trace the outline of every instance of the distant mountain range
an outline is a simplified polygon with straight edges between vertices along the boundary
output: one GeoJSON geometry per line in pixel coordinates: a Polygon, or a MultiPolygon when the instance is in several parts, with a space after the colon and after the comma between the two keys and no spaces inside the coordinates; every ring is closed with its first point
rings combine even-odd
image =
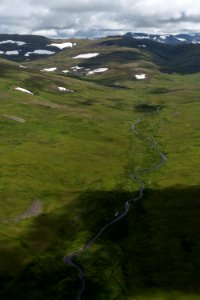
{"type": "Polygon", "coordinates": [[[159,35],[139,33],[129,33],[119,36],[112,36],[99,39],[50,39],[42,36],[30,35],[14,35],[0,34],[0,58],[25,63],[30,61],[35,61],[34,66],[36,66],[39,58],[39,69],[44,62],[43,67],[57,70],[61,69],[73,75],[75,74],[80,75],[91,70],[113,68],[113,64],[117,65],[126,63],[126,64],[135,62],[139,63],[150,62],[162,72],[172,73],[176,72],[185,74],[199,72],[200,70],[200,34],[159,35]],[[74,58],[78,58],[77,62],[80,66],[74,65],[74,58]],[[57,65],[60,60],[61,64],[57,65]]]}
{"type": "MultiPolygon", "coordinates": [[[[50,39],[42,36],[30,35],[4,34],[0,34],[0,57],[15,61],[25,61],[38,59],[50,56],[58,53],[64,50],[72,48],[76,45],[76,40],[72,39],[68,40],[61,40],[50,39]]],[[[135,33],[129,32],[124,35],[124,37],[129,39],[129,45],[133,37],[132,46],[143,48],[147,47],[148,41],[156,42],[162,44],[172,45],[195,44],[200,44],[200,34],[189,34],[167,35],[162,35],[139,33],[135,33]]]]}
{"type": "MultiPolygon", "coordinates": [[[[67,40],[59,39],[61,40],[50,39],[42,36],[30,35],[4,34],[0,34],[0,56],[7,59],[17,61],[31,60],[46,57],[51,55],[56,54],[61,51],[71,48],[75,45],[74,39],[67,40]]],[[[163,44],[173,45],[192,44],[200,44],[200,33],[190,34],[182,34],[174,35],[166,34],[160,35],[156,34],[136,33],[128,32],[123,36],[134,39],[133,44],[136,42],[140,44],[140,47],[146,47],[145,42],[149,40],[150,41],[157,42],[163,44]]]]}
{"type": "Polygon", "coordinates": [[[125,35],[128,36],[130,36],[134,38],[134,39],[141,40],[148,39],[157,42],[165,44],[175,45],[184,44],[200,44],[200,33],[188,34],[176,34],[178,35],[165,34],[161,35],[155,34],[135,33],[129,32],[125,35]]]}

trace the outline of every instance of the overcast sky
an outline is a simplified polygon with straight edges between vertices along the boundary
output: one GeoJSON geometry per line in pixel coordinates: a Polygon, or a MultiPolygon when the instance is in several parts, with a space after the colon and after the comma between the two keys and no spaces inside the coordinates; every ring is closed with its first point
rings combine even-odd
{"type": "Polygon", "coordinates": [[[54,37],[69,37],[75,35],[88,35],[95,36],[113,33],[123,33],[128,31],[139,32],[165,33],[192,32],[200,32],[200,0],[14,0],[10,1],[6,0],[0,0],[0,32],[3,33],[39,34],[54,37]]]}

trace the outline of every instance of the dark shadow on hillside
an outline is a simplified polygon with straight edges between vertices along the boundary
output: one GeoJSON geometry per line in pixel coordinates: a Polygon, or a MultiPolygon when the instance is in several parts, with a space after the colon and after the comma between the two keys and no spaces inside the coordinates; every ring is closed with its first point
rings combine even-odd
{"type": "Polygon", "coordinates": [[[138,112],[155,113],[160,111],[159,110],[163,108],[163,104],[162,106],[160,105],[154,105],[150,103],[141,103],[143,104],[139,104],[135,105],[135,110],[138,112]]]}
{"type": "MultiPolygon", "coordinates": [[[[128,296],[133,296],[143,290],[177,291],[200,294],[199,280],[200,276],[200,239],[199,235],[200,221],[200,187],[174,187],[162,190],[146,190],[144,198],[142,202],[133,203],[132,207],[126,218],[109,228],[97,242],[98,247],[93,254],[86,254],[78,260],[85,270],[87,287],[84,299],[90,300],[99,299],[111,299],[112,287],[115,279],[115,269],[120,268],[124,278],[121,283],[123,292],[128,296]]],[[[63,265],[63,257],[66,253],[64,249],[75,240],[79,238],[80,232],[88,231],[91,238],[109,219],[114,217],[115,209],[119,210],[123,207],[123,203],[135,195],[119,190],[114,191],[88,191],[78,196],[74,202],[63,207],[62,211],[37,217],[30,228],[20,238],[26,241],[30,240],[37,244],[43,244],[48,239],[48,246],[18,275],[14,277],[5,272],[1,272],[0,299],[38,300],[43,299],[62,300],[66,299],[73,300],[80,285],[75,269],[63,265]],[[77,216],[76,220],[72,219],[72,210],[77,216]]],[[[11,255],[15,255],[15,249],[7,249],[11,255]]],[[[21,264],[25,258],[21,256],[21,264]]]]}
{"type": "Polygon", "coordinates": [[[91,67],[98,67],[104,65],[106,66],[106,64],[112,62],[116,62],[120,64],[123,64],[141,59],[142,55],[139,53],[134,53],[136,52],[126,50],[122,51],[118,50],[120,51],[115,51],[106,53],[102,53],[98,56],[97,57],[88,59],[87,62],[84,62],[79,65],[85,68],[91,67]]]}

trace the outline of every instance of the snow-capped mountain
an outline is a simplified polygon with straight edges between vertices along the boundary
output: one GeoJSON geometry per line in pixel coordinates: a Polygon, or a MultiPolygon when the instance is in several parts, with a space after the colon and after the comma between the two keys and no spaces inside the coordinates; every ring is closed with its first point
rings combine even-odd
{"type": "Polygon", "coordinates": [[[27,60],[40,58],[52,55],[57,53],[68,48],[72,48],[77,45],[73,42],[57,40],[59,41],[52,40],[42,36],[30,35],[18,35],[0,34],[0,57],[17,61],[27,60]]]}
{"type": "Polygon", "coordinates": [[[161,35],[155,34],[135,33],[129,32],[125,35],[128,36],[130,36],[138,40],[144,40],[146,39],[161,43],[166,44],[176,45],[181,44],[200,44],[200,35],[199,33],[189,34],[176,34],[178,35],[165,34],[161,35]]]}

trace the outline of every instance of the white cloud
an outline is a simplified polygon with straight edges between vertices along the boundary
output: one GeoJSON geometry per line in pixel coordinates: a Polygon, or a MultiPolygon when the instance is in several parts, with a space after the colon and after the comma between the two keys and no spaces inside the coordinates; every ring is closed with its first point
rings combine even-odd
{"type": "Polygon", "coordinates": [[[55,29],[39,29],[41,30],[36,30],[32,32],[34,35],[40,35],[48,37],[57,37],[58,33],[55,29]]]}
{"type": "Polygon", "coordinates": [[[130,31],[176,32],[181,31],[198,31],[200,27],[200,1],[194,0],[114,0],[56,0],[13,0],[11,6],[8,0],[1,0],[0,13],[1,22],[0,27],[0,32],[15,33],[31,33],[54,37],[63,36],[71,36],[81,31],[99,32],[113,30],[117,32],[130,31]]]}

